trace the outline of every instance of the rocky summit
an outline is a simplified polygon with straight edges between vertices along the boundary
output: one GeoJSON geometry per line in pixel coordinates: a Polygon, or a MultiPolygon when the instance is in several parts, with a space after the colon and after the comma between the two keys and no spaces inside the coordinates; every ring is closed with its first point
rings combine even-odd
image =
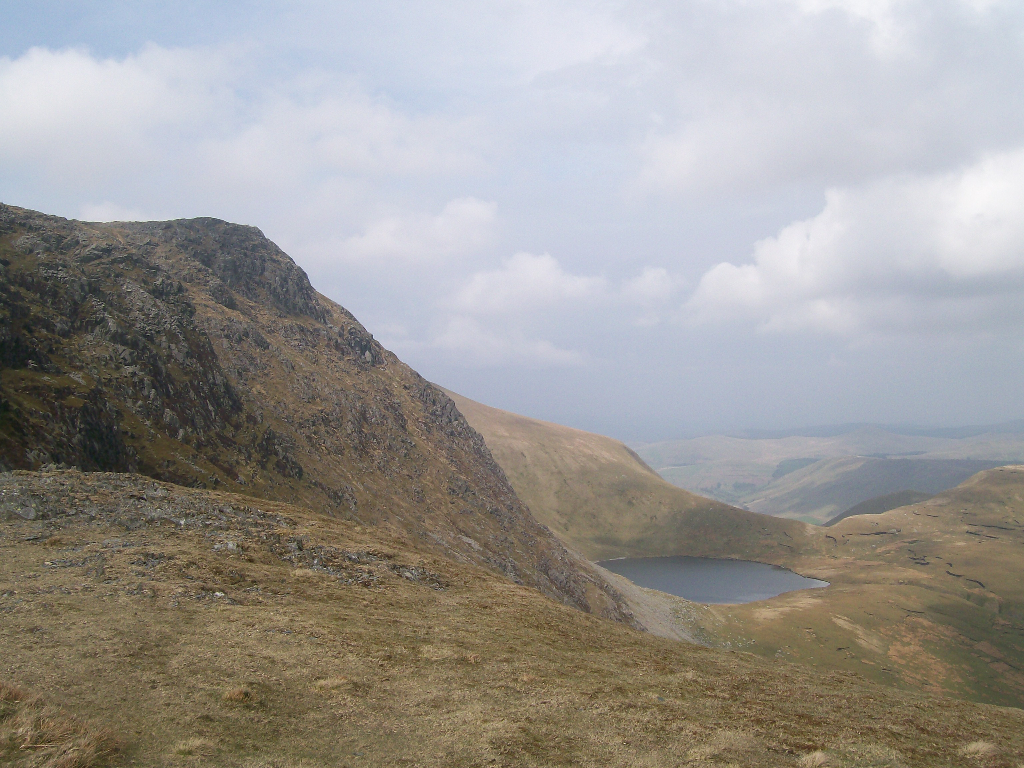
{"type": "MultiPolygon", "coordinates": [[[[589,565],[566,550],[517,497],[479,435],[468,424],[450,398],[387,351],[346,310],[316,292],[301,269],[257,229],[208,218],[150,223],[82,223],[0,204],[0,469],[75,468],[86,471],[134,472],[172,483],[295,503],[363,525],[380,526],[460,562],[479,564],[581,609],[628,622],[633,621],[619,596],[589,565]]],[[[16,513],[28,519],[41,512],[27,506],[16,513]]]]}

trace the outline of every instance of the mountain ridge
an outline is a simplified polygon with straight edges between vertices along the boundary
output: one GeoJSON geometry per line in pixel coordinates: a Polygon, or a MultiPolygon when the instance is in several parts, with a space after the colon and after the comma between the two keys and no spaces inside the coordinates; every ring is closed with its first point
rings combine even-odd
{"type": "Polygon", "coordinates": [[[300,503],[364,523],[399,528],[454,558],[482,564],[580,608],[630,621],[617,596],[589,565],[575,557],[529,515],[481,439],[447,396],[381,346],[348,311],[313,290],[304,272],[256,228],[207,219],[135,223],[84,223],[0,204],[0,461],[9,469],[36,469],[51,464],[106,471],[137,472],[172,482],[300,503]]]}

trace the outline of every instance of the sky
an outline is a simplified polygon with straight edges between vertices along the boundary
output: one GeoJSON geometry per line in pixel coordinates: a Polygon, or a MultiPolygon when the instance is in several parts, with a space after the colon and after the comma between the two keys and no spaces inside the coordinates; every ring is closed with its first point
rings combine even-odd
{"type": "Polygon", "coordinates": [[[489,405],[638,442],[724,431],[860,422],[946,426],[1000,422],[1024,417],[1024,7],[1018,0],[553,0],[313,2],[4,2],[0,38],[0,202],[90,221],[210,216],[257,226],[296,260],[319,291],[349,309],[379,340],[428,379],[489,405]]]}

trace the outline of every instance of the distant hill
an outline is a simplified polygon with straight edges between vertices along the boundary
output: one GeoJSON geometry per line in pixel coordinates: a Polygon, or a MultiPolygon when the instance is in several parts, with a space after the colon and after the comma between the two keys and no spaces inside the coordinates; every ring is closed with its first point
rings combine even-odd
{"type": "Polygon", "coordinates": [[[815,434],[752,437],[712,436],[642,445],[635,449],[662,477],[679,487],[749,509],[819,523],[870,497],[905,490],[935,493],[952,487],[975,472],[995,466],[1024,462],[1024,436],[1017,421],[989,428],[967,427],[960,429],[930,430],[903,428],[897,431],[871,424],[809,430],[815,434]],[[831,463],[842,458],[846,463],[831,463]]]}
{"type": "Polygon", "coordinates": [[[100,224],[76,222],[0,204],[0,468],[34,470],[53,464],[91,471],[136,472],[174,483],[302,504],[326,514],[404,531],[449,556],[480,564],[579,607],[624,618],[602,579],[531,517],[481,440],[448,397],[387,351],[346,310],[316,292],[301,269],[257,229],[212,219],[100,224]]]}
{"type": "Polygon", "coordinates": [[[749,439],[775,439],[787,437],[837,437],[865,430],[878,430],[893,435],[960,439],[968,437],[997,434],[1009,434],[1024,435],[1024,418],[994,424],[947,427],[925,427],[909,425],[891,425],[875,423],[853,423],[837,425],[824,425],[783,430],[751,429],[729,434],[730,436],[749,439]]]}
{"type": "MultiPolygon", "coordinates": [[[[877,497],[902,492],[916,492],[928,496],[954,487],[978,472],[1000,466],[1001,462],[979,460],[878,458],[856,456],[833,459],[826,459],[788,473],[764,487],[745,496],[742,503],[751,510],[821,524],[856,505],[877,497]]],[[[907,504],[922,499],[910,499],[907,504]]]]}
{"type": "Polygon", "coordinates": [[[565,542],[593,560],[624,556],[704,555],[764,558],[793,547],[795,541],[805,535],[803,524],[752,513],[681,490],[662,479],[624,444],[611,438],[529,418],[486,406],[454,393],[449,393],[469,422],[480,433],[516,491],[537,518],[565,542]]]}

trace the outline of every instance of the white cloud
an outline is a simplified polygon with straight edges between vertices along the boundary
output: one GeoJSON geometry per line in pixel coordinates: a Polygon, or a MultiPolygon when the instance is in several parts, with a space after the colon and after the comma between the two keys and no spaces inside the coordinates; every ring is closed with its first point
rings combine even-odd
{"type": "Polygon", "coordinates": [[[900,18],[900,6],[908,5],[907,0],[793,0],[804,13],[819,14],[829,11],[837,11],[845,13],[851,19],[867,23],[871,30],[871,43],[876,52],[882,55],[892,55],[897,54],[905,41],[906,28],[904,19],[900,18]]]}
{"type": "Polygon", "coordinates": [[[313,185],[337,175],[373,176],[416,175],[463,172],[482,168],[473,122],[430,115],[410,115],[349,85],[320,82],[310,89],[301,84],[284,84],[263,96],[241,129],[205,142],[202,149],[203,160],[213,178],[271,189],[285,183],[290,186],[313,185]]]}
{"type": "Polygon", "coordinates": [[[1024,150],[989,155],[961,171],[923,176],[899,176],[864,186],[829,191],[824,209],[813,218],[793,223],[755,246],[752,264],[721,263],[705,273],[686,307],[700,320],[753,319],[762,329],[784,331],[806,330],[848,334],[872,330],[927,331],[936,329],[976,331],[1024,321],[1024,187],[1024,154],[1024,150]]]}
{"type": "Polygon", "coordinates": [[[638,167],[632,183],[642,193],[683,195],[700,204],[709,197],[733,201],[755,195],[790,192],[797,186],[849,186],[901,172],[920,173],[957,166],[986,150],[1006,149],[1022,139],[1020,106],[1003,97],[1015,87],[1012,72],[1020,70],[1023,50],[1016,42],[1021,17],[1010,4],[996,0],[952,0],[938,4],[920,0],[745,0],[739,3],[698,4],[708,40],[689,36],[681,21],[692,21],[693,11],[655,36],[650,55],[660,66],[643,85],[658,94],[658,104],[635,146],[638,167]]]}
{"type": "Polygon", "coordinates": [[[492,241],[497,220],[497,203],[466,197],[450,201],[436,217],[421,213],[386,217],[373,222],[363,234],[348,239],[341,247],[341,252],[352,259],[388,262],[422,262],[431,263],[474,253],[492,241]]]}
{"type": "Polygon", "coordinates": [[[597,327],[615,320],[617,312],[636,313],[632,326],[653,326],[678,307],[673,303],[681,283],[664,268],[647,267],[631,279],[618,282],[601,277],[568,273],[550,254],[519,253],[506,260],[500,269],[477,272],[441,307],[452,312],[435,332],[422,341],[411,340],[404,332],[387,340],[394,348],[418,354],[433,350],[464,366],[480,367],[515,364],[560,367],[581,365],[591,359],[586,350],[597,327]],[[550,339],[570,339],[568,345],[550,339]]]}
{"type": "Polygon", "coordinates": [[[639,275],[625,282],[621,287],[620,296],[628,304],[637,305],[641,310],[641,314],[632,322],[639,327],[650,327],[658,324],[663,320],[670,302],[675,296],[682,284],[681,280],[673,276],[664,268],[646,266],[639,275]]]}
{"type": "Polygon", "coordinates": [[[475,120],[412,112],[361,90],[351,78],[306,75],[261,79],[251,56],[232,49],[170,49],[150,44],[134,55],[105,59],[79,49],[55,51],[35,47],[16,59],[0,58],[0,162],[8,169],[45,169],[64,185],[95,186],[109,179],[131,189],[141,185],[147,173],[222,197],[296,194],[305,201],[344,179],[460,173],[483,168],[475,120]]]}
{"type": "Polygon", "coordinates": [[[670,275],[665,268],[646,266],[638,276],[629,280],[623,285],[622,294],[626,300],[645,305],[660,303],[668,301],[679,285],[679,280],[670,275]]]}
{"type": "MultiPolygon", "coordinates": [[[[923,22],[927,16],[922,11],[933,10],[934,3],[920,0],[788,0],[806,14],[817,15],[830,12],[844,13],[852,22],[865,24],[869,30],[869,38],[873,49],[879,56],[888,57],[909,53],[912,46],[911,38],[915,27],[923,22]]],[[[1001,4],[1005,0],[954,0],[952,7],[957,7],[980,16],[1001,4]]]]}
{"type": "Polygon", "coordinates": [[[532,337],[519,328],[504,325],[494,328],[488,327],[478,318],[461,315],[456,315],[447,319],[438,332],[423,341],[409,336],[407,328],[394,327],[382,330],[382,344],[402,355],[426,356],[434,360],[442,359],[461,368],[482,368],[512,365],[524,365],[528,367],[569,367],[584,364],[587,355],[579,351],[561,348],[547,339],[532,337]]]}
{"type": "Polygon", "coordinates": [[[215,118],[230,102],[223,85],[229,74],[224,56],[210,52],[161,48],[151,44],[137,54],[120,59],[98,59],[81,50],[52,51],[35,47],[16,59],[0,58],[0,161],[9,166],[24,165],[62,175],[69,183],[75,173],[88,173],[92,179],[131,167],[152,151],[154,142],[166,145],[169,131],[184,134],[215,118]]]}
{"type": "Polygon", "coordinates": [[[504,328],[497,330],[488,329],[475,318],[460,315],[451,318],[441,333],[430,342],[430,347],[457,355],[461,364],[490,366],[510,364],[522,364],[544,366],[574,366],[583,362],[585,356],[578,351],[562,349],[548,340],[529,338],[518,329],[504,328]]]}
{"type": "Polygon", "coordinates": [[[555,71],[602,59],[613,59],[636,51],[644,46],[648,38],[634,26],[622,19],[611,4],[588,2],[552,2],[548,0],[521,0],[508,5],[507,26],[499,39],[529,80],[542,73],[555,71]]]}
{"type": "Polygon", "coordinates": [[[577,301],[597,297],[607,290],[607,282],[603,277],[574,275],[565,271],[550,254],[537,255],[521,252],[508,259],[502,268],[497,270],[477,272],[457,294],[453,303],[458,310],[472,314],[519,313],[541,306],[558,306],[571,301],[577,301]]]}

